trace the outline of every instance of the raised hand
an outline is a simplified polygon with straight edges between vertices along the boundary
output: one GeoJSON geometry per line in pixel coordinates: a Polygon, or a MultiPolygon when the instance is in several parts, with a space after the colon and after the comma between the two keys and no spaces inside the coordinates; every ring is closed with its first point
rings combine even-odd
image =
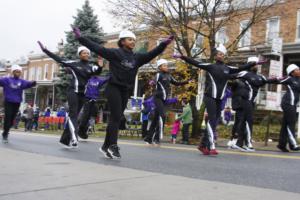
{"type": "Polygon", "coordinates": [[[38,44],[43,51],[47,49],[46,48],[40,41],[37,41],[38,44]]]}
{"type": "Polygon", "coordinates": [[[174,35],[172,35],[162,41],[162,43],[164,43],[168,45],[174,40],[174,35]]]}
{"type": "Polygon", "coordinates": [[[81,37],[81,32],[79,28],[77,27],[72,27],[73,32],[75,36],[76,39],[77,37],[77,39],[81,37]]]}

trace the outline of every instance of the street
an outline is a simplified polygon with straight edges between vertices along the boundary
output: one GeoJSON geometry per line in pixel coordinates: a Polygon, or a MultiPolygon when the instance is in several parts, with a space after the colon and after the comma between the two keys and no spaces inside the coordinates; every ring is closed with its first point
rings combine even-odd
{"type": "Polygon", "coordinates": [[[278,152],[257,152],[247,154],[220,148],[220,155],[216,157],[203,157],[194,146],[162,144],[161,148],[149,147],[138,141],[130,141],[120,140],[122,160],[107,160],[99,153],[98,148],[103,139],[94,139],[80,142],[79,149],[64,149],[58,143],[58,136],[19,133],[13,132],[10,138],[10,144],[0,144],[1,153],[0,192],[0,199],[52,199],[111,199],[198,199],[203,196],[207,199],[231,199],[238,195],[242,195],[244,199],[261,199],[264,195],[265,199],[280,199],[284,197],[290,199],[299,199],[300,195],[299,175],[300,153],[285,154],[278,152]],[[97,193],[108,196],[105,198],[100,198],[97,193]]]}

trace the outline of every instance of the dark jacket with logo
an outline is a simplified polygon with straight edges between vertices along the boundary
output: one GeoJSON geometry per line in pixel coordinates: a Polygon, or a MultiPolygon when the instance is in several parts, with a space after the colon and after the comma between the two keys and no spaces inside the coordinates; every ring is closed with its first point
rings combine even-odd
{"type": "Polygon", "coordinates": [[[179,85],[183,85],[188,83],[188,81],[186,81],[180,82],[175,79],[171,74],[162,72],[158,72],[156,76],[156,84],[155,97],[162,98],[160,99],[165,100],[169,97],[171,88],[170,86],[171,84],[179,86],[179,85]]]}
{"type": "Polygon", "coordinates": [[[190,58],[183,56],[183,60],[190,64],[194,65],[194,66],[207,71],[205,83],[205,96],[211,97],[212,98],[221,100],[224,97],[228,82],[229,79],[233,79],[235,77],[232,75],[241,71],[249,69],[254,66],[255,66],[255,63],[250,63],[237,67],[228,66],[222,62],[217,61],[217,62],[212,64],[210,63],[202,63],[190,58]]]}
{"type": "Polygon", "coordinates": [[[72,76],[71,84],[69,85],[69,89],[74,90],[75,93],[84,93],[85,87],[87,82],[91,77],[91,76],[100,74],[102,71],[102,67],[99,66],[87,61],[81,61],[83,60],[77,61],[71,61],[65,60],[56,55],[49,51],[50,50],[45,49],[44,52],[45,53],[50,57],[57,62],[70,69],[72,76]]]}
{"type": "Polygon", "coordinates": [[[81,37],[78,39],[80,43],[88,48],[92,51],[109,61],[110,79],[107,83],[112,84],[128,89],[132,89],[135,81],[135,77],[139,68],[150,61],[157,56],[162,53],[167,46],[167,44],[162,42],[155,48],[149,52],[145,53],[136,53],[132,51],[127,50],[123,48],[106,48],[84,37],[81,37]]]}
{"type": "Polygon", "coordinates": [[[282,99],[281,105],[286,104],[284,105],[289,105],[296,106],[299,101],[300,89],[300,78],[289,76],[283,79],[277,81],[279,82],[276,83],[282,84],[287,86],[287,90],[282,99]]]}

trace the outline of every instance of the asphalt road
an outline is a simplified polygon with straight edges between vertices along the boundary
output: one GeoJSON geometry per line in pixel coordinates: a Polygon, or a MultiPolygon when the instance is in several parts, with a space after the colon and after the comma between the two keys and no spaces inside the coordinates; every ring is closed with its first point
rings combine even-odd
{"type": "Polygon", "coordinates": [[[121,148],[122,160],[111,160],[104,158],[98,149],[103,139],[93,139],[86,141],[80,142],[79,149],[73,149],[71,150],[62,148],[58,143],[58,136],[48,136],[44,135],[19,133],[13,132],[10,136],[10,144],[0,144],[0,148],[6,148],[20,151],[66,158],[96,163],[146,171],[192,178],[247,186],[251,186],[289,192],[300,193],[300,153],[292,153],[286,154],[279,152],[265,152],[245,153],[224,149],[220,149],[220,155],[216,156],[204,156],[199,153],[194,146],[163,144],[160,148],[156,147],[149,147],[138,141],[130,141],[120,140],[119,145],[121,148]]]}

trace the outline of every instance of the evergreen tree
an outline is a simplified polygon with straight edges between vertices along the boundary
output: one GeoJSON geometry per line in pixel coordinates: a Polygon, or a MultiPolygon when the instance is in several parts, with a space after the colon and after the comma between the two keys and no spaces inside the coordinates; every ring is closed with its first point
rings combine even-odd
{"type": "MultiPolygon", "coordinates": [[[[77,10],[77,16],[73,16],[74,20],[72,26],[77,27],[81,30],[83,36],[87,37],[92,40],[100,44],[104,43],[102,39],[104,35],[103,30],[99,25],[98,17],[94,13],[94,11],[90,4],[88,0],[86,0],[82,8],[77,10]]],[[[67,59],[78,60],[77,49],[80,45],[78,41],[75,38],[72,30],[66,32],[66,43],[64,46],[64,55],[67,59]]],[[[56,83],[58,94],[57,92],[59,98],[64,101],[66,100],[66,94],[67,88],[69,84],[71,76],[65,72],[64,67],[61,67],[58,76],[60,78],[57,84],[56,83]]],[[[97,59],[97,55],[91,54],[93,60],[97,59]]]]}

